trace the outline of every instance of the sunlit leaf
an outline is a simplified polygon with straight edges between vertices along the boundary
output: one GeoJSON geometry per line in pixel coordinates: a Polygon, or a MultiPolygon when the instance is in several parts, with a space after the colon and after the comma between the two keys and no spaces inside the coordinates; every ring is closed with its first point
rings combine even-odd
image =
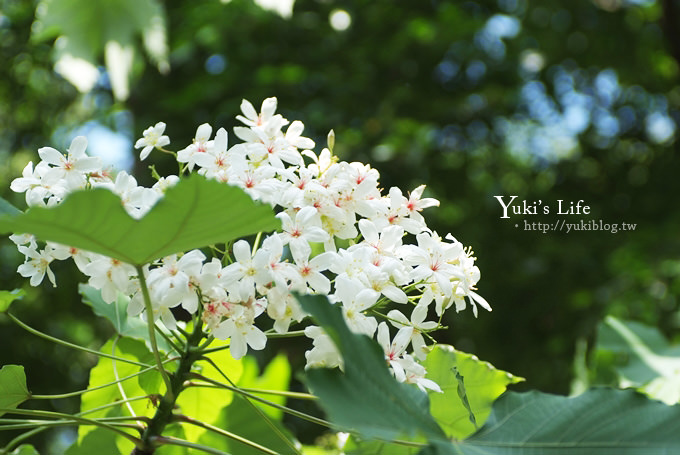
{"type": "MultiPolygon", "coordinates": [[[[287,455],[295,453],[281,437],[275,433],[270,424],[274,425],[290,443],[294,444],[292,437],[281,423],[282,413],[268,406],[252,402],[269,417],[270,423],[242,398],[235,396],[227,407],[222,409],[216,425],[222,428],[279,453],[287,455]]],[[[269,363],[260,376],[256,360],[250,357],[243,357],[243,373],[237,385],[243,388],[252,388],[276,390],[287,390],[290,377],[290,367],[285,356],[278,356],[269,363]]],[[[242,455],[260,455],[262,452],[250,446],[211,432],[204,432],[198,442],[228,453],[242,455]]],[[[278,404],[283,404],[285,398],[262,394],[263,398],[278,404]]]]}
{"type": "Polygon", "coordinates": [[[25,293],[24,289],[15,289],[11,291],[3,290],[0,291],[0,312],[3,312],[7,310],[13,301],[21,299],[24,297],[25,293]]]}
{"type": "MultiPolygon", "coordinates": [[[[189,448],[175,445],[166,444],[157,448],[153,455],[197,455],[203,453],[203,452],[190,449],[189,448]]],[[[165,428],[163,432],[163,436],[168,437],[172,437],[187,440],[187,437],[183,426],[178,423],[170,423],[165,428]]]]}
{"type": "Polygon", "coordinates": [[[92,89],[97,80],[98,72],[97,67],[101,66],[102,56],[106,52],[106,64],[111,80],[111,84],[115,97],[122,100],[127,99],[132,58],[126,65],[118,58],[113,58],[110,51],[112,46],[129,49],[131,57],[139,37],[143,36],[146,49],[161,71],[167,68],[167,50],[164,5],[157,0],[110,0],[103,2],[83,0],[43,0],[37,10],[37,19],[33,26],[33,39],[37,41],[48,38],[59,36],[58,45],[55,46],[55,69],[81,91],[86,92],[92,89]],[[97,23],[98,27],[92,27],[92,23],[97,23]]]}
{"type": "Polygon", "coordinates": [[[103,188],[72,193],[60,206],[51,209],[37,207],[31,208],[25,214],[0,216],[0,232],[30,233],[45,241],[51,241],[102,254],[135,265],[142,265],[168,255],[213,244],[225,242],[260,231],[270,231],[281,225],[269,207],[255,202],[242,190],[194,174],[166,191],[165,196],[140,220],[133,219],[124,211],[119,197],[103,188]]]}
{"type": "MultiPolygon", "coordinates": [[[[142,367],[124,362],[107,358],[99,358],[97,365],[90,370],[89,388],[111,384],[100,389],[90,391],[81,398],[81,411],[88,418],[108,417],[133,414],[141,416],[152,416],[155,411],[152,401],[146,397],[151,393],[163,393],[162,382],[156,370],[151,370],[117,384],[110,383],[118,378],[123,378],[138,373],[142,367]],[[145,397],[125,404],[119,404],[112,407],[101,408],[119,400],[145,397]],[[146,388],[144,383],[154,385],[146,388]]],[[[114,338],[101,347],[101,351],[141,363],[152,365],[154,361],[153,356],[144,342],[128,338],[114,338]]],[[[98,430],[94,427],[80,426],[78,444],[95,444],[97,438],[89,435],[93,432],[98,430]],[[89,438],[94,439],[87,443],[89,438]]],[[[115,436],[110,439],[115,441],[114,449],[122,453],[130,453],[134,445],[129,440],[121,436],[115,436]]]]}
{"type": "MultiPolygon", "coordinates": [[[[282,391],[288,390],[291,374],[291,367],[285,355],[279,354],[267,364],[266,368],[260,373],[259,368],[255,359],[250,357],[245,357],[244,368],[244,372],[238,383],[239,387],[265,390],[282,391]]],[[[279,420],[283,417],[283,411],[269,406],[262,406],[263,410],[272,418],[279,420]]],[[[286,397],[274,395],[261,395],[274,404],[284,405],[286,401],[286,397]]]]}
{"type": "Polygon", "coordinates": [[[117,455],[121,454],[115,440],[120,437],[108,430],[95,427],[85,434],[83,438],[74,442],[66,451],[64,455],[89,455],[93,454],[102,455],[117,455]]]}
{"type": "MultiPolygon", "coordinates": [[[[26,384],[26,378],[23,366],[13,365],[5,365],[0,370],[0,408],[9,409],[13,409],[26,400],[31,397],[26,384]]],[[[0,412],[1,416],[5,412],[0,412]]]]}
{"type": "Polygon", "coordinates": [[[608,315],[599,328],[596,349],[597,357],[602,357],[603,353],[609,352],[615,354],[620,361],[614,368],[619,376],[619,385],[623,387],[635,387],[652,397],[660,400],[668,404],[676,404],[680,399],[680,345],[671,345],[657,328],[651,327],[632,321],[623,321],[608,315]]]}
{"type": "Polygon", "coordinates": [[[384,353],[377,343],[365,336],[352,333],[346,325],[339,307],[331,305],[324,296],[301,296],[299,300],[304,310],[313,316],[332,338],[343,355],[345,368],[344,373],[336,369],[311,369],[307,371],[308,384],[314,393],[319,396],[321,405],[329,415],[331,421],[343,429],[352,430],[367,438],[393,439],[403,435],[414,435],[419,433],[430,438],[444,438],[444,433],[429,413],[429,406],[427,395],[412,385],[398,383],[388,371],[384,358],[384,353]]]}
{"type": "MultiPolygon", "coordinates": [[[[182,414],[209,424],[216,424],[223,408],[231,403],[233,399],[233,392],[223,389],[207,387],[188,387],[180,393],[177,403],[178,409],[182,414]]],[[[235,382],[241,377],[243,370],[242,360],[235,360],[226,349],[210,355],[223,371],[235,382]]],[[[202,360],[195,363],[193,370],[210,379],[221,382],[226,382],[222,375],[208,362],[202,360]]],[[[184,430],[188,439],[196,442],[206,430],[194,425],[184,425],[184,430]]],[[[228,341],[214,340],[210,347],[216,347],[228,345],[228,341]]]]}
{"type": "Polygon", "coordinates": [[[435,419],[450,436],[460,439],[472,434],[476,429],[469,417],[470,413],[460,397],[459,384],[454,367],[462,378],[464,390],[464,395],[467,399],[478,426],[482,425],[490,414],[492,404],[506,389],[507,385],[519,382],[523,379],[495,368],[490,363],[481,361],[473,355],[455,350],[452,346],[444,345],[436,345],[428,355],[424,365],[428,371],[427,378],[436,382],[444,393],[430,392],[430,409],[435,419]]]}
{"type": "Polygon", "coordinates": [[[13,451],[9,454],[12,455],[40,455],[38,451],[31,445],[27,444],[22,444],[22,445],[18,447],[13,451]]]}

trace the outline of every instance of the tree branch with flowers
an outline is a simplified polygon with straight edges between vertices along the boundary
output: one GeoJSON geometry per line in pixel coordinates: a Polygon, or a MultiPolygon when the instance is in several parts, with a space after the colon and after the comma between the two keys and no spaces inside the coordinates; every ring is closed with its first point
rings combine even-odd
{"type": "MultiPolygon", "coordinates": [[[[317,154],[300,121],[289,122],[276,112],[276,98],[267,98],[258,112],[244,99],[234,133],[242,142],[229,147],[227,130],[199,125],[193,143],[176,152],[166,149],[171,143],[162,121],[147,129],[135,145],[143,161],[155,150],[175,156],[179,174],[162,177],[150,188],[139,186],[133,175],[103,169],[97,158],[86,156],[86,138],[75,137],[66,155],[48,146],[39,150],[40,163],[29,163],[10,188],[24,194],[29,208],[24,214],[3,201],[0,225],[26,259],[17,271],[36,287],[46,278],[57,286],[51,263],[71,258],[87,280],[81,291],[95,311],[111,320],[119,333],[96,353],[100,361],[91,373],[89,389],[68,394],[83,396],[79,415],[58,415],[18,408],[24,400],[45,398],[28,392],[21,366],[0,369],[0,384],[13,399],[0,403],[0,411],[32,418],[0,419],[0,428],[25,429],[26,433],[9,443],[0,453],[35,450],[20,443],[36,432],[56,426],[79,426],[79,435],[68,455],[87,454],[92,440],[109,438],[120,453],[145,454],[182,453],[306,453],[307,449],[281,424],[283,412],[326,426],[336,437],[336,449],[370,454],[374,444],[389,445],[388,453],[469,453],[484,446],[484,428],[478,428],[492,413],[491,405],[517,378],[450,347],[437,345],[434,336],[446,311],[492,309],[475,290],[481,275],[472,252],[449,233],[443,237],[428,228],[421,212],[440,203],[424,196],[424,184],[406,195],[396,187],[382,194],[378,171],[366,164],[341,162],[333,153],[334,135],[329,133],[328,146],[317,154]],[[279,374],[278,390],[251,387],[259,381],[277,382],[267,370],[260,379],[252,370],[248,351],[265,349],[270,338],[306,336],[311,346],[305,354],[308,393],[288,392],[284,374],[279,374]],[[254,432],[231,423],[234,417],[246,415],[267,428],[260,434],[271,446],[233,431],[254,432]],[[330,420],[306,414],[287,405],[286,398],[318,400],[330,420]],[[179,308],[190,315],[188,322],[175,319],[179,308]]],[[[535,397],[504,395],[494,413],[504,413],[503,402],[524,405],[535,397]]],[[[37,331],[11,315],[12,319],[31,333],[77,349],[86,349],[37,331]]],[[[19,293],[3,295],[7,307],[19,293]]],[[[631,398],[626,395],[608,401],[615,403],[631,398]]],[[[545,397],[539,397],[537,406],[545,406],[545,397]]]]}

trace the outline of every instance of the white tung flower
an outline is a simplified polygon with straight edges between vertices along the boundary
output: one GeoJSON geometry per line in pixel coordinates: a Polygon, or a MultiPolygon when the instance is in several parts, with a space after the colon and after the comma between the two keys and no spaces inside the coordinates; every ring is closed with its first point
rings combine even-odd
{"type": "Polygon", "coordinates": [[[44,147],[38,150],[39,155],[42,160],[53,166],[45,173],[44,178],[51,181],[64,179],[70,189],[75,189],[84,186],[86,180],[85,175],[91,172],[95,172],[101,169],[101,160],[97,157],[88,157],[85,152],[87,147],[87,139],[83,136],[78,136],[71,142],[67,157],[52,147],[44,147]]]}
{"type": "Polygon", "coordinates": [[[177,153],[177,161],[179,162],[188,163],[188,170],[191,171],[196,164],[196,159],[199,155],[208,151],[208,148],[212,146],[212,141],[209,140],[212,133],[212,127],[206,123],[199,126],[197,129],[193,143],[177,153]]]}
{"type": "Polygon", "coordinates": [[[246,354],[248,346],[255,350],[263,350],[267,341],[266,335],[258,328],[254,324],[254,320],[262,311],[262,307],[257,305],[253,305],[249,307],[238,305],[235,309],[230,317],[226,320],[220,323],[212,332],[216,338],[225,340],[230,338],[230,352],[233,357],[238,360],[246,354]]]}
{"type": "Polygon", "coordinates": [[[307,251],[311,251],[310,242],[325,242],[328,238],[328,234],[325,230],[321,228],[321,224],[317,215],[317,210],[313,207],[304,207],[294,215],[294,219],[286,212],[281,212],[276,216],[281,220],[282,228],[281,239],[289,245],[292,253],[301,256],[307,251]]]}
{"type": "Polygon", "coordinates": [[[96,289],[101,290],[101,294],[104,301],[108,303],[112,303],[116,301],[119,292],[126,292],[130,283],[130,277],[137,275],[136,269],[130,265],[115,259],[103,256],[99,256],[84,267],[83,272],[90,277],[88,284],[96,289]]]}
{"type": "Polygon", "coordinates": [[[56,281],[53,271],[48,267],[54,258],[47,250],[39,251],[35,248],[23,246],[18,246],[19,251],[26,256],[26,262],[20,265],[17,270],[22,277],[30,277],[30,284],[33,286],[38,286],[44,278],[46,273],[53,286],[56,287],[56,281]]]}
{"type": "Polygon", "coordinates": [[[239,240],[233,246],[234,257],[236,261],[223,269],[221,279],[224,286],[228,288],[235,284],[236,286],[231,293],[238,296],[241,300],[247,301],[255,296],[255,286],[263,286],[272,281],[268,268],[269,260],[269,255],[267,251],[260,249],[252,257],[250,244],[244,240],[239,240]]]}
{"type": "MultiPolygon", "coordinates": [[[[426,320],[430,303],[439,317],[450,305],[461,311],[469,302],[476,316],[478,306],[491,310],[487,302],[475,292],[480,275],[471,251],[448,234],[446,242],[428,228],[420,211],[440,204],[436,199],[422,197],[426,186],[418,186],[406,197],[397,187],[384,194],[379,182],[379,172],[368,164],[341,162],[332,154],[333,140],[317,156],[312,139],[303,137],[304,125],[299,120],[291,123],[276,112],[277,98],[266,98],[258,112],[249,101],[243,100],[238,120],[244,125],[234,128],[234,134],[244,142],[229,146],[226,129],[220,127],[212,140],[213,129],[207,122],[198,127],[192,144],[176,153],[182,174],[195,172],[220,182],[242,188],[251,198],[276,207],[282,228],[267,236],[255,251],[246,240],[235,240],[230,250],[207,259],[199,249],[166,257],[143,267],[151,296],[151,309],[147,315],[136,269],[119,261],[64,245],[42,243],[28,234],[10,237],[27,259],[17,270],[35,286],[47,276],[54,285],[55,279],[50,267],[51,261],[72,258],[106,302],[112,302],[122,295],[129,299],[128,314],[161,320],[171,330],[177,325],[171,309],[180,305],[191,314],[201,312],[206,329],[215,337],[229,340],[232,357],[241,358],[250,349],[264,349],[268,336],[255,324],[255,319],[266,312],[276,333],[287,333],[291,324],[306,317],[292,292],[323,294],[340,309],[351,331],[377,338],[385,353],[385,361],[399,381],[438,391],[438,385],[425,378],[425,368],[418,363],[428,351],[424,335],[440,327],[438,322],[426,320]],[[401,311],[383,309],[387,299],[400,304],[401,311]],[[407,244],[412,236],[416,237],[417,245],[407,244]],[[379,324],[376,315],[389,320],[379,324]],[[410,345],[414,349],[412,355],[405,352],[410,345]]],[[[83,188],[106,188],[118,195],[125,210],[136,219],[142,217],[180,177],[161,177],[151,189],[139,185],[133,176],[101,169],[99,159],[86,156],[87,140],[81,136],[74,139],[66,155],[47,146],[38,151],[42,160],[35,166],[29,162],[21,176],[12,182],[11,190],[25,193],[28,206],[56,206],[72,191],[83,188]]],[[[305,334],[313,340],[313,348],[305,353],[308,366],[343,367],[343,360],[331,338],[320,327],[305,328],[305,334]]],[[[162,121],[146,129],[135,144],[143,161],[154,148],[161,148],[171,143],[162,121]]]]}
{"type": "Polygon", "coordinates": [[[408,327],[412,327],[413,329],[410,341],[413,347],[415,356],[420,360],[425,360],[428,350],[422,334],[425,331],[429,331],[434,329],[438,326],[437,322],[431,321],[426,321],[428,307],[424,306],[417,306],[412,312],[410,322],[404,314],[397,310],[391,310],[387,315],[392,325],[398,328],[408,327]]]}
{"type": "Polygon", "coordinates": [[[406,374],[404,369],[399,360],[409,343],[413,331],[413,327],[402,327],[391,342],[389,336],[389,328],[385,322],[381,322],[378,326],[377,341],[383,349],[385,353],[385,359],[392,370],[396,379],[400,382],[406,381],[406,374]]]}
{"type": "Polygon", "coordinates": [[[163,134],[167,125],[163,122],[158,122],[157,124],[144,130],[143,137],[137,140],[135,144],[135,148],[143,148],[140,154],[140,160],[145,160],[153,149],[162,147],[171,143],[168,136],[164,135],[163,134]]]}
{"type": "Polygon", "coordinates": [[[333,368],[339,366],[341,369],[345,366],[341,355],[330,336],[321,328],[317,326],[307,326],[304,331],[306,336],[313,340],[313,348],[305,352],[305,356],[307,360],[306,368],[317,367],[333,368]]]}

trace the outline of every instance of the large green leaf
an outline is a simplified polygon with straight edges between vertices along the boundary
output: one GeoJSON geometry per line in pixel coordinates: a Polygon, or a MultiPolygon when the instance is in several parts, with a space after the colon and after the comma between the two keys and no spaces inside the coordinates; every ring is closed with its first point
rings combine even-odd
{"type": "Polygon", "coordinates": [[[32,207],[25,214],[0,216],[0,232],[32,233],[42,240],[55,242],[102,254],[135,265],[142,265],[164,256],[217,243],[225,242],[261,231],[269,231],[278,228],[280,224],[269,207],[255,202],[241,189],[206,179],[201,176],[193,175],[168,190],[163,198],[141,220],[135,220],[125,212],[118,197],[106,189],[97,189],[76,192],[68,196],[64,202],[55,208],[32,207]]]}
{"type": "Polygon", "coordinates": [[[439,385],[443,393],[430,392],[430,409],[435,419],[449,436],[459,439],[469,436],[477,429],[469,417],[471,410],[478,426],[482,425],[489,416],[493,402],[506,390],[507,385],[519,382],[523,379],[506,372],[497,369],[489,363],[481,361],[473,355],[455,350],[452,346],[444,345],[436,345],[428,355],[424,365],[428,372],[427,377],[439,385]],[[470,411],[466,406],[463,398],[466,398],[470,411]]]}
{"type": "MultiPolygon", "coordinates": [[[[13,365],[4,365],[0,371],[0,408],[9,409],[13,409],[30,397],[30,393],[26,384],[26,378],[23,366],[13,365]]],[[[0,412],[0,416],[4,414],[4,412],[0,412]]]]}
{"type": "Polygon", "coordinates": [[[680,406],[668,406],[662,403],[650,400],[643,395],[631,390],[619,390],[596,387],[579,396],[570,398],[533,391],[525,393],[506,392],[494,405],[492,412],[485,425],[476,433],[464,441],[453,443],[455,451],[440,446],[440,451],[422,453],[456,453],[462,455],[585,455],[667,455],[680,453],[680,406]]]}
{"type": "Polygon", "coordinates": [[[330,417],[331,421],[343,429],[354,431],[367,438],[393,439],[403,435],[421,434],[429,438],[444,439],[445,434],[430,415],[427,395],[411,385],[398,383],[388,371],[382,349],[370,338],[352,333],[346,324],[339,307],[330,304],[326,298],[321,296],[301,296],[299,299],[303,309],[314,317],[335,342],[344,357],[344,373],[336,369],[310,369],[307,373],[308,384],[314,393],[319,396],[321,405],[330,417]]]}
{"type": "MultiPolygon", "coordinates": [[[[427,378],[436,382],[444,393],[433,392],[429,393],[430,403],[430,411],[437,422],[448,435],[457,439],[462,439],[474,433],[478,428],[470,420],[471,413],[480,428],[491,413],[492,404],[506,389],[507,385],[519,382],[523,379],[495,368],[490,363],[481,361],[473,355],[459,351],[448,345],[436,345],[423,363],[427,370],[427,378]]],[[[352,437],[344,447],[345,452],[354,455],[366,455],[383,453],[393,455],[411,455],[418,452],[418,448],[389,444],[379,441],[363,441],[352,437]]],[[[437,450],[445,449],[445,446],[440,446],[437,450]]]]}
{"type": "Polygon", "coordinates": [[[680,345],[670,345],[663,335],[657,328],[651,327],[632,321],[624,321],[608,316],[599,327],[596,349],[596,358],[602,360],[608,352],[614,355],[615,370],[619,377],[619,385],[623,387],[635,387],[652,397],[660,400],[668,404],[676,404],[680,399],[680,345]]]}

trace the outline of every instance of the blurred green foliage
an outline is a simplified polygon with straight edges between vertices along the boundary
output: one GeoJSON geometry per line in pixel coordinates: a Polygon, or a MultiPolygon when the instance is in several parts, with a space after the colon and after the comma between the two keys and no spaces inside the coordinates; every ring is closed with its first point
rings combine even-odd
{"type": "MultiPolygon", "coordinates": [[[[594,340],[598,323],[608,314],[658,327],[672,342],[678,342],[680,278],[680,215],[675,198],[680,192],[677,128],[680,121],[680,17],[678,0],[624,0],[542,1],[512,0],[397,2],[382,0],[296,0],[291,18],[284,18],[247,0],[165,1],[169,72],[164,75],[138,57],[131,70],[130,97],[124,102],[114,101],[102,54],[98,56],[101,75],[93,90],[83,95],[53,71],[53,40],[30,41],[36,3],[30,0],[0,0],[0,147],[2,195],[23,208],[22,201],[8,190],[9,184],[42,145],[64,149],[77,129],[92,124],[133,142],[145,128],[163,120],[177,150],[190,142],[198,125],[205,122],[231,129],[242,97],[256,104],[268,96],[278,96],[280,110],[289,120],[301,119],[319,147],[332,127],[336,134],[335,152],[344,160],[368,161],[381,172],[384,188],[397,185],[406,190],[426,182],[429,194],[441,200],[441,207],[425,213],[430,225],[442,235],[451,232],[466,245],[473,245],[482,274],[479,291],[495,309],[476,318],[469,312],[448,316],[449,331],[439,339],[526,379],[525,387],[565,393],[572,378],[572,360],[577,339],[594,340]],[[545,222],[593,220],[637,224],[632,232],[540,232],[523,230],[524,220],[545,222]],[[495,194],[550,205],[552,214],[504,219],[495,194]],[[554,214],[558,200],[583,201],[593,209],[590,215],[565,217],[554,214]],[[336,11],[345,11],[352,21],[346,30],[334,30],[329,19],[336,11]]],[[[11,308],[28,323],[54,335],[87,344],[100,345],[111,330],[78,301],[75,268],[63,267],[55,271],[63,287],[28,289],[26,297],[11,308]]],[[[29,389],[44,394],[83,386],[94,360],[38,340],[26,341],[19,329],[2,319],[2,362],[26,365],[29,389]]],[[[15,272],[20,256],[9,241],[2,241],[0,271],[2,290],[27,286],[15,272]]],[[[161,173],[175,172],[172,162],[151,154],[161,173]]],[[[146,163],[135,163],[137,177],[148,184],[146,163]]],[[[54,403],[74,412],[78,403],[54,403]]]]}

